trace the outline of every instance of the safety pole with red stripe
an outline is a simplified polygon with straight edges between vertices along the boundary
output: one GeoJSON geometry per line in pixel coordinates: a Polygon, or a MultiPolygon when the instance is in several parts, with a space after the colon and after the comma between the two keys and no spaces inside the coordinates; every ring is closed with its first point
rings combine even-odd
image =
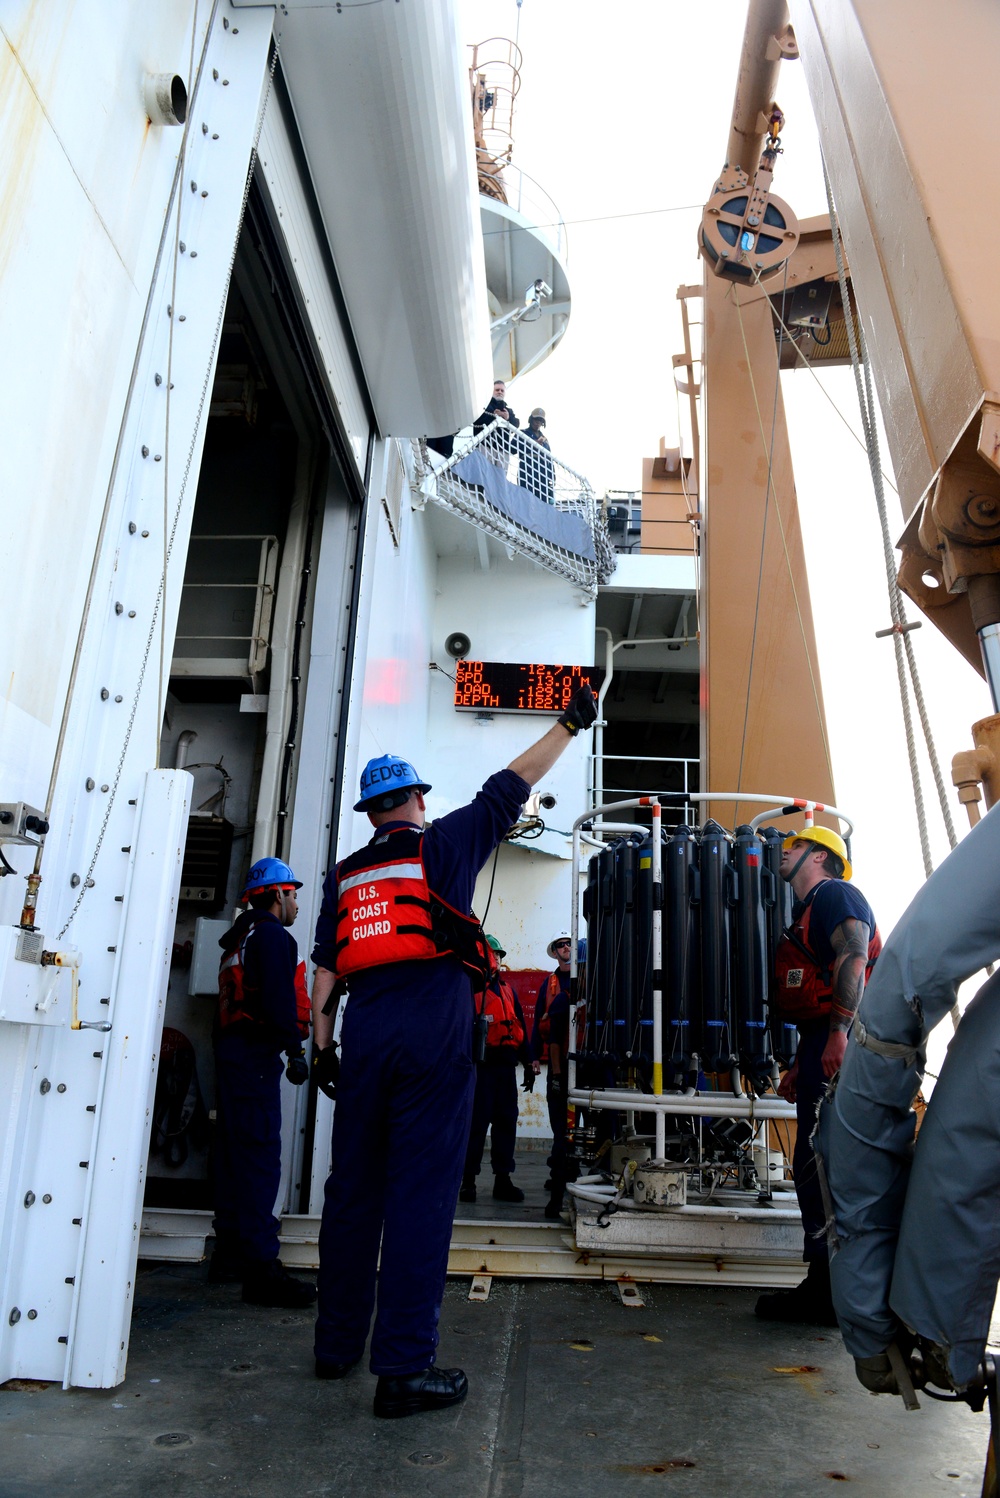
{"type": "MultiPolygon", "coordinates": [[[[663,1096],[663,1000],[662,877],[661,804],[656,798],[650,798],[652,817],[651,837],[652,921],[652,957],[653,1055],[652,1084],[654,1096],[663,1096]]],[[[659,1110],[655,1116],[655,1160],[662,1160],[665,1155],[665,1114],[659,1110]]]]}

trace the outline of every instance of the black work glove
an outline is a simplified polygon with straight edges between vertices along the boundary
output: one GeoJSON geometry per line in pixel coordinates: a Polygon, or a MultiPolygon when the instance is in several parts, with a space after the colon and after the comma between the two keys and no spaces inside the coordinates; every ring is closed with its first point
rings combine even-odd
{"type": "Polygon", "coordinates": [[[597,701],[589,685],[583,685],[575,692],[566,708],[557,720],[574,736],[578,731],[589,729],[597,719],[597,701]]]}
{"type": "Polygon", "coordinates": [[[309,1066],[303,1050],[297,1053],[288,1055],[287,1064],[285,1070],[285,1075],[289,1082],[296,1086],[302,1085],[308,1080],[309,1072],[309,1066]]]}
{"type": "Polygon", "coordinates": [[[522,1090],[527,1093],[532,1093],[534,1088],[536,1078],[533,1070],[530,1066],[526,1066],[523,1070],[523,1075],[522,1090]]]}
{"type": "Polygon", "coordinates": [[[335,1099],[340,1072],[340,1063],[336,1045],[331,1045],[322,1049],[313,1049],[313,1074],[318,1088],[330,1099],[335,1099]]]}

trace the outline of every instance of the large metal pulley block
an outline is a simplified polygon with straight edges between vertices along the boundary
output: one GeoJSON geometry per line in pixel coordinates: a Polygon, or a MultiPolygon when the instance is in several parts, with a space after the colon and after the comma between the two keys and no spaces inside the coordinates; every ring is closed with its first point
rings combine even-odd
{"type": "Polygon", "coordinates": [[[728,279],[749,283],[756,280],[767,281],[781,271],[798,244],[799,226],[795,214],[783,200],[748,184],[716,192],[705,207],[700,228],[700,247],[716,274],[728,279]]]}

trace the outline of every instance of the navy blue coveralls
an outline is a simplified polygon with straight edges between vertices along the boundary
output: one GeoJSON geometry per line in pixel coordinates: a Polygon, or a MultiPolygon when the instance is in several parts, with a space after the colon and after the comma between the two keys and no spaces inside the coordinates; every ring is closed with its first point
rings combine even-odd
{"type": "MultiPolygon", "coordinates": [[[[332,1134],[332,1172],[326,1184],[321,1233],[315,1356],[322,1361],[351,1362],[362,1356],[376,1299],[376,1272],[381,1244],[377,1311],[368,1366],[376,1376],[402,1376],[433,1366],[452,1227],[468,1138],[474,1083],[471,1049],[473,1005],[470,979],[455,957],[389,963],[353,974],[341,1029],[341,1064],[332,1134]]],[[[429,888],[457,910],[470,911],[477,874],[518,815],[531,787],[509,769],[491,776],[471,803],[433,822],[423,837],[423,857],[429,888]]],[[[332,870],[326,880],[312,961],[330,971],[336,971],[336,878],[332,870]]],[[[373,843],[394,828],[413,824],[389,821],[377,828],[373,843]]]]}
{"type": "MultiPolygon", "coordinates": [[[[570,974],[568,970],[564,973],[557,968],[546,980],[536,1005],[530,1045],[530,1061],[541,1061],[545,1043],[539,1032],[540,1021],[547,1013],[550,1021],[550,1039],[557,1039],[554,1031],[561,1015],[568,1036],[568,1020],[570,1000],[570,974]],[[555,984],[559,984],[556,993],[551,993],[555,984]]],[[[551,1166],[555,1157],[565,1154],[566,1144],[566,1100],[561,1085],[549,1066],[546,1081],[546,1100],[550,1126],[553,1132],[553,1149],[548,1161],[551,1166]]],[[[563,1066],[565,1070],[566,1062],[564,1049],[563,1066]]]]}
{"type": "MultiPolygon", "coordinates": [[[[487,1132],[491,1135],[491,1165],[494,1175],[512,1175],[515,1169],[515,1151],[518,1110],[516,1069],[519,1062],[529,1065],[527,1043],[523,1042],[519,1047],[487,1044],[484,1060],[476,1065],[475,1090],[469,1139],[463,1175],[464,1183],[473,1184],[480,1171],[487,1132]]],[[[523,1012],[515,993],[514,1010],[522,1030],[526,1034],[523,1012]]],[[[495,976],[488,986],[499,993],[499,979],[495,976]]]]}
{"type": "Polygon", "coordinates": [[[252,924],[254,928],[245,945],[243,985],[260,1020],[243,1020],[215,1030],[216,1087],[215,1230],[217,1248],[242,1259],[246,1269],[278,1259],[278,1219],[273,1215],[281,1175],[281,1051],[299,1052],[303,1043],[296,1016],[295,974],[298,962],[297,944],[278,918],[268,911],[245,911],[218,945],[231,952],[252,924]]]}
{"type": "MultiPolygon", "coordinates": [[[[822,1069],[822,1057],[830,1032],[829,1015],[798,1022],[799,1038],[797,1051],[796,1108],[797,1132],[792,1164],[793,1179],[803,1222],[804,1236],[804,1262],[828,1258],[825,1232],[826,1216],[811,1139],[816,1123],[817,1109],[829,1083],[822,1069]]],[[[828,879],[817,886],[811,904],[808,944],[823,968],[831,968],[836,957],[829,937],[843,921],[853,918],[866,923],[871,937],[876,930],[874,914],[860,890],[840,879],[828,879]]],[[[804,908],[801,901],[793,905],[793,921],[798,920],[804,908]]]]}

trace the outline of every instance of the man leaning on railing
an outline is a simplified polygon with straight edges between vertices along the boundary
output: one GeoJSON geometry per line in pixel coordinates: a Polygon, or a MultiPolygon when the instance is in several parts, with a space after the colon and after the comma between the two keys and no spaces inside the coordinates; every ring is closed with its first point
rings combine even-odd
{"type": "Polygon", "coordinates": [[[518,484],[547,504],[554,504],[555,473],[548,440],[543,430],[546,421],[544,409],[539,407],[531,411],[527,428],[518,441],[518,484]]]}

